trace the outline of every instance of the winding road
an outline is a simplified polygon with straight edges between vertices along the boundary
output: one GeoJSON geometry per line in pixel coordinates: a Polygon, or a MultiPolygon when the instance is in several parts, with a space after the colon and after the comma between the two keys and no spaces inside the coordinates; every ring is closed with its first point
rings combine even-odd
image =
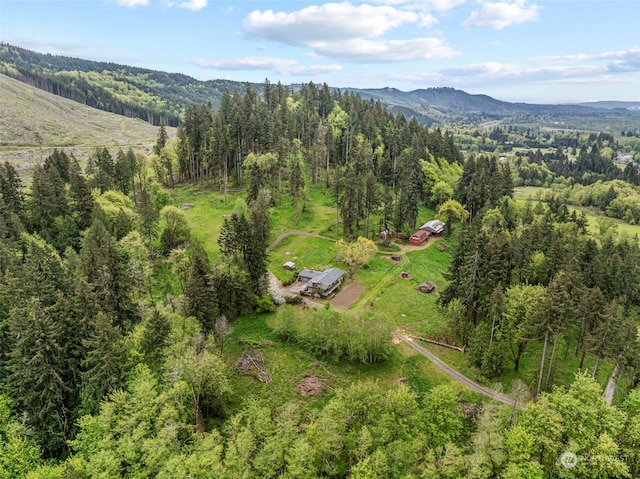
{"type": "Polygon", "coordinates": [[[496,392],[477,383],[462,374],[445,363],[427,349],[421,346],[408,336],[400,332],[396,331],[394,335],[427,358],[446,373],[458,381],[466,385],[478,393],[499,402],[523,409],[525,406],[506,395],[496,392]]]}

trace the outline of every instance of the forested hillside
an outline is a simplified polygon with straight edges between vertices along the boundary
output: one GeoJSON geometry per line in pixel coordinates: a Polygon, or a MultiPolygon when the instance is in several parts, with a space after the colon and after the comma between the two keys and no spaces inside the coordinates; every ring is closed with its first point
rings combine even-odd
{"type": "MultiPolygon", "coordinates": [[[[96,108],[131,117],[140,118],[155,125],[177,126],[187,104],[209,104],[216,108],[220,105],[223,92],[244,92],[247,83],[224,80],[200,81],[182,74],[162,72],[105,62],[100,62],[34,52],[8,44],[1,44],[0,49],[0,73],[50,92],[96,108]]],[[[500,121],[506,125],[525,125],[529,127],[545,127],[603,131],[636,128],[640,112],[631,101],[624,105],[630,108],[598,108],[604,105],[540,105],[500,101],[485,95],[473,95],[451,88],[426,88],[405,92],[392,88],[370,89],[356,89],[346,85],[328,85],[331,90],[337,89],[354,94],[368,100],[378,101],[392,113],[404,115],[408,119],[415,117],[421,125],[439,126],[500,121]]],[[[262,84],[250,84],[257,93],[261,94],[262,84]]],[[[298,89],[301,85],[290,85],[290,89],[298,89]]],[[[272,83],[279,83],[275,78],[272,83]]]]}
{"type": "MultiPolygon", "coordinates": [[[[84,165],[60,148],[35,165],[29,185],[9,162],[0,171],[0,477],[59,478],[84,477],[224,478],[255,477],[413,478],[636,477],[640,474],[640,344],[638,338],[640,291],[640,244],[608,227],[591,233],[588,218],[559,201],[515,201],[513,191],[523,174],[522,163],[483,153],[461,153],[453,134],[386,111],[379,102],[309,84],[293,89],[264,82],[262,90],[224,91],[218,109],[206,103],[188,104],[174,140],[161,125],[151,154],[100,145],[84,165]],[[432,349],[479,382],[501,384],[514,406],[485,402],[408,347],[392,342],[395,329],[460,346],[465,351],[432,349]],[[298,269],[339,267],[348,273],[341,291],[355,285],[361,292],[344,310],[331,301],[286,294],[280,283],[295,283],[295,273],[282,268],[285,257],[298,269]],[[415,247],[406,240],[425,221],[436,217],[446,223],[444,234],[415,247]],[[436,291],[428,296],[415,288],[424,279],[435,281],[436,291]],[[602,385],[611,380],[616,394],[602,398],[602,385]]],[[[614,164],[600,152],[591,164],[614,164]]]]}
{"type": "Polygon", "coordinates": [[[225,89],[232,91],[245,88],[242,83],[223,80],[199,81],[182,74],[161,72],[105,62],[98,62],[62,56],[41,54],[3,43],[0,47],[0,72],[6,75],[46,91],[92,107],[130,117],[139,118],[155,125],[162,123],[168,126],[177,126],[184,107],[190,103],[217,103],[225,89]]]}

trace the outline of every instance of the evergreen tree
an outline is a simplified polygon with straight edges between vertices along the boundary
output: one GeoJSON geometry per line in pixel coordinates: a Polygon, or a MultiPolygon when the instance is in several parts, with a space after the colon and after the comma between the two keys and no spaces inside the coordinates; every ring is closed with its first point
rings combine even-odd
{"type": "Polygon", "coordinates": [[[138,192],[138,203],[136,204],[136,208],[140,216],[140,221],[143,234],[147,242],[150,253],[153,248],[153,242],[157,234],[159,216],[159,212],[154,199],[153,194],[150,188],[146,187],[147,188],[141,188],[138,192]]]}
{"type": "Polygon", "coordinates": [[[79,230],[83,231],[90,226],[92,218],[94,206],[94,200],[87,182],[85,178],[78,173],[72,173],[71,177],[69,190],[70,200],[70,209],[79,230]]]}
{"type": "Polygon", "coordinates": [[[165,357],[165,353],[164,348],[168,343],[171,330],[170,324],[165,315],[160,312],[157,308],[154,308],[148,318],[144,323],[144,330],[141,341],[141,347],[145,362],[152,371],[161,372],[165,357]]]}
{"type": "Polygon", "coordinates": [[[71,428],[70,412],[66,400],[69,390],[63,379],[65,366],[62,349],[60,345],[62,339],[60,326],[52,316],[50,307],[44,306],[39,299],[33,298],[25,307],[14,309],[10,316],[9,321],[11,335],[17,338],[10,353],[7,368],[9,372],[8,384],[17,410],[26,417],[28,425],[33,428],[35,437],[47,456],[55,457],[67,449],[65,442],[71,428]]]}
{"type": "Polygon", "coordinates": [[[81,267],[89,285],[93,288],[101,311],[111,316],[121,330],[126,332],[133,323],[137,322],[138,314],[129,295],[129,284],[130,280],[127,276],[123,262],[124,255],[118,247],[114,239],[100,220],[96,217],[86,235],[80,257],[81,267]]]}
{"type": "Polygon", "coordinates": [[[416,226],[418,215],[418,208],[423,188],[422,184],[423,176],[422,170],[417,152],[407,148],[401,155],[398,180],[399,188],[397,195],[395,217],[395,225],[398,231],[403,231],[406,229],[413,231],[416,226]]]}
{"type": "Polygon", "coordinates": [[[120,148],[116,155],[116,160],[114,166],[114,185],[116,189],[128,196],[132,189],[135,159],[132,163],[130,156],[135,156],[131,148],[130,147],[129,153],[125,154],[120,148]]]}
{"type": "Polygon", "coordinates": [[[61,177],[55,168],[51,168],[46,172],[42,167],[38,166],[34,169],[31,187],[31,199],[29,203],[30,216],[30,220],[32,231],[36,232],[48,241],[53,241],[55,237],[54,222],[56,217],[61,217],[69,214],[65,185],[61,177]]]}
{"type": "Polygon", "coordinates": [[[88,174],[92,173],[92,181],[93,187],[98,188],[102,194],[103,193],[113,188],[115,177],[115,165],[112,157],[108,149],[106,147],[102,148],[97,148],[89,160],[88,174]]]}
{"type": "Polygon", "coordinates": [[[300,196],[304,193],[305,185],[305,167],[299,142],[294,143],[294,147],[288,158],[287,164],[289,175],[289,185],[294,207],[294,221],[297,226],[299,220],[299,204],[300,196]]]}
{"type": "Polygon", "coordinates": [[[217,312],[217,316],[209,318],[207,325],[202,327],[206,333],[215,333],[218,318],[221,314],[232,320],[236,318],[239,314],[249,312],[254,303],[253,293],[255,288],[247,271],[243,268],[241,263],[227,259],[220,261],[213,266],[211,273],[208,279],[210,289],[210,293],[217,312]]]}
{"type": "Polygon", "coordinates": [[[11,212],[20,217],[24,217],[24,194],[23,192],[24,186],[21,178],[14,166],[6,160],[4,165],[0,164],[0,196],[3,200],[5,207],[11,212]]]}
{"type": "Polygon", "coordinates": [[[191,246],[191,266],[187,278],[184,290],[186,302],[186,310],[187,314],[196,318],[205,332],[212,332],[218,312],[215,304],[209,279],[211,271],[210,264],[205,252],[198,242],[193,242],[191,246]]]}
{"type": "Polygon", "coordinates": [[[166,146],[168,139],[168,135],[165,127],[164,122],[161,122],[159,128],[157,140],[153,148],[153,152],[157,155],[160,156],[162,149],[166,146]]]}
{"type": "Polygon", "coordinates": [[[222,256],[228,262],[235,262],[248,273],[252,284],[253,292],[259,295],[266,291],[266,277],[267,239],[270,228],[270,217],[268,209],[268,192],[260,193],[252,208],[252,219],[248,220],[244,202],[236,205],[236,211],[224,219],[218,242],[222,256]]]}
{"type": "Polygon", "coordinates": [[[127,362],[123,360],[126,354],[122,341],[122,335],[119,327],[112,325],[110,320],[106,314],[100,312],[94,317],[89,319],[89,334],[82,344],[86,351],[86,356],[82,362],[82,408],[87,413],[95,413],[101,401],[112,391],[123,386],[127,374],[128,366],[127,362]]]}

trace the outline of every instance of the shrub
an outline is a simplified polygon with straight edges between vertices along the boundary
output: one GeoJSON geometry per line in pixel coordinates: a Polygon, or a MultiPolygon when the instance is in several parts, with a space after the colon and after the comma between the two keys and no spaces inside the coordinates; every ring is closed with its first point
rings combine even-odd
{"type": "Polygon", "coordinates": [[[274,327],[275,332],[282,338],[296,341],[316,354],[324,354],[333,356],[337,359],[344,359],[364,363],[375,363],[388,359],[391,354],[391,329],[386,325],[376,321],[369,317],[359,316],[349,313],[341,313],[327,309],[315,309],[311,311],[302,319],[297,317],[297,311],[291,306],[285,305],[279,310],[274,327]]]}
{"type": "Polygon", "coordinates": [[[303,300],[302,296],[298,295],[294,296],[286,296],[285,299],[286,304],[295,305],[300,304],[304,301],[303,300]]]}
{"type": "Polygon", "coordinates": [[[272,312],[276,310],[276,306],[273,301],[272,297],[269,295],[265,295],[258,298],[256,306],[256,313],[263,313],[272,312]]]}

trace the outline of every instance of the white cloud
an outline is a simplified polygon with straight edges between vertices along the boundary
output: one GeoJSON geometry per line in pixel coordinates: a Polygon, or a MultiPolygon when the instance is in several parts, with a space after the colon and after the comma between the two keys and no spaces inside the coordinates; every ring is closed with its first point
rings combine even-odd
{"type": "Polygon", "coordinates": [[[580,54],[539,57],[531,59],[538,62],[572,62],[605,61],[610,60],[609,66],[612,70],[619,71],[635,71],[640,70],[640,45],[626,50],[611,51],[592,54],[580,54]]]}
{"type": "Polygon", "coordinates": [[[210,60],[198,59],[193,62],[204,68],[208,68],[220,70],[242,71],[247,70],[280,70],[284,68],[289,67],[297,63],[294,59],[286,59],[266,57],[247,57],[227,60],[210,60]]]}
{"type": "Polygon", "coordinates": [[[407,9],[425,11],[438,11],[438,12],[450,10],[460,5],[464,4],[468,0],[371,0],[371,3],[389,5],[401,5],[407,9]]]}
{"type": "Polygon", "coordinates": [[[420,19],[418,23],[419,27],[427,28],[437,24],[438,22],[437,18],[434,16],[430,14],[426,13],[421,13],[420,15],[420,19]]]}
{"type": "Polygon", "coordinates": [[[334,65],[315,65],[294,67],[282,72],[283,73],[298,76],[304,76],[321,75],[333,73],[337,72],[342,71],[342,66],[333,64],[334,65]]]}
{"type": "Polygon", "coordinates": [[[268,57],[247,57],[238,59],[222,60],[208,60],[198,59],[193,62],[200,67],[224,71],[255,71],[266,70],[285,75],[313,75],[333,73],[342,70],[342,66],[338,65],[298,65],[298,60],[268,57]]]}
{"type": "Polygon", "coordinates": [[[486,84],[490,82],[497,84],[520,83],[524,82],[530,84],[537,82],[559,81],[566,82],[592,82],[601,80],[603,74],[606,74],[606,67],[597,65],[573,65],[551,66],[538,65],[534,66],[507,63],[488,62],[484,63],[448,68],[440,71],[440,74],[452,84],[463,85],[486,84]]]}
{"type": "Polygon", "coordinates": [[[425,60],[437,58],[449,58],[458,54],[454,49],[446,45],[440,38],[417,38],[408,40],[397,40],[377,41],[362,39],[351,40],[340,43],[316,43],[311,46],[319,53],[323,55],[348,61],[363,63],[387,63],[425,60]]]}
{"type": "Polygon", "coordinates": [[[176,3],[177,8],[183,8],[188,9],[193,11],[197,11],[202,9],[206,7],[208,3],[208,0],[187,0],[176,3]]]}
{"type": "Polygon", "coordinates": [[[410,23],[423,27],[433,26],[438,20],[431,14],[399,10],[389,6],[354,5],[348,2],[324,4],[320,6],[310,6],[294,12],[252,11],[243,22],[244,30],[251,36],[279,42],[288,45],[310,47],[316,54],[347,61],[363,63],[378,63],[399,62],[437,58],[447,58],[459,54],[439,38],[388,39],[372,39],[410,23]]]}
{"type": "Polygon", "coordinates": [[[534,4],[527,6],[527,0],[515,0],[513,1],[491,2],[483,3],[481,9],[474,11],[468,19],[463,22],[464,28],[485,27],[489,27],[497,30],[502,29],[511,25],[537,20],[539,12],[542,7],[534,4]]]}
{"type": "Polygon", "coordinates": [[[329,3],[318,6],[310,6],[291,13],[281,12],[275,12],[271,10],[251,12],[244,20],[243,25],[246,33],[252,36],[281,42],[286,44],[301,46],[308,45],[314,42],[335,42],[364,37],[377,37],[392,29],[397,28],[407,23],[416,23],[421,18],[416,13],[399,10],[389,6],[353,5],[347,2],[340,3],[329,3]]]}
{"type": "Polygon", "coordinates": [[[116,3],[121,6],[132,8],[132,7],[141,6],[145,6],[149,5],[149,0],[116,0],[116,3]]]}

